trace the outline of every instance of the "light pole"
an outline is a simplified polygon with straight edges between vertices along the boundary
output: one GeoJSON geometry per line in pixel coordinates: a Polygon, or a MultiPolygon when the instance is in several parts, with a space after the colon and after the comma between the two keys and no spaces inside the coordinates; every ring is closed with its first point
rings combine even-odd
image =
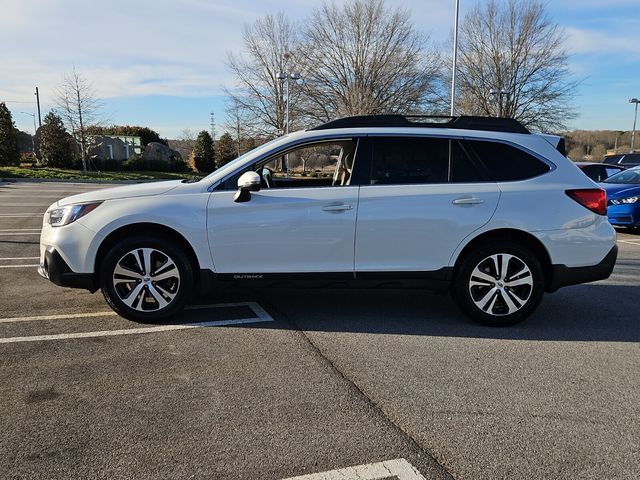
{"type": "Polygon", "coordinates": [[[502,100],[503,96],[509,97],[509,90],[502,88],[498,90],[499,89],[492,89],[494,88],[490,89],[489,94],[496,97],[497,104],[498,108],[497,107],[496,117],[502,117],[502,100]]]}
{"type": "Polygon", "coordinates": [[[459,0],[456,0],[455,4],[454,25],[453,52],[452,78],[451,89],[450,114],[453,118],[455,110],[455,103],[456,81],[457,57],[457,43],[458,29],[459,7],[459,0]]]}
{"type": "Polygon", "coordinates": [[[633,99],[629,99],[629,103],[635,103],[635,111],[633,127],[631,141],[631,151],[634,151],[636,125],[638,109],[638,103],[640,103],[640,100],[637,98],[631,98],[633,99]]]}
{"type": "Polygon", "coordinates": [[[285,92],[285,134],[289,134],[289,116],[290,94],[290,80],[297,81],[302,79],[301,74],[297,72],[289,73],[285,72],[281,72],[276,75],[276,78],[284,84],[285,92]]]}
{"type": "Polygon", "coordinates": [[[32,150],[35,155],[35,136],[37,132],[35,117],[35,114],[30,113],[26,112],[19,112],[19,113],[27,115],[32,116],[33,120],[34,128],[34,134],[32,137],[32,150]]]}

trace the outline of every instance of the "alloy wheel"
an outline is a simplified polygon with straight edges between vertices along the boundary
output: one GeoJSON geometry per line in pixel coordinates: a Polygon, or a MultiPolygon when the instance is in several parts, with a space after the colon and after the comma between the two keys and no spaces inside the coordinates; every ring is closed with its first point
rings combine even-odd
{"type": "Polygon", "coordinates": [[[138,248],[128,252],[120,258],[116,264],[112,278],[114,290],[122,302],[129,307],[140,312],[148,312],[162,310],[171,304],[178,294],[180,286],[180,273],[176,264],[165,252],[152,248],[138,248]]]}
{"type": "Polygon", "coordinates": [[[469,291],[471,299],[477,308],[483,312],[496,316],[512,315],[522,309],[532,295],[534,282],[532,272],[525,262],[515,255],[504,253],[498,253],[489,256],[480,261],[472,271],[469,281],[469,291]]]}

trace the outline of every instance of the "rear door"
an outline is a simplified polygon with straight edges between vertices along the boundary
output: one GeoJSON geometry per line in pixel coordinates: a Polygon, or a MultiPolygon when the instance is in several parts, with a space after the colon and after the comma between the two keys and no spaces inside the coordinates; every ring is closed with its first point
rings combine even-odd
{"type": "Polygon", "coordinates": [[[426,137],[372,137],[373,151],[370,161],[368,180],[361,185],[356,230],[355,272],[434,271],[448,266],[453,253],[463,239],[489,221],[495,211],[500,195],[499,189],[480,164],[469,156],[457,139],[426,137]]]}

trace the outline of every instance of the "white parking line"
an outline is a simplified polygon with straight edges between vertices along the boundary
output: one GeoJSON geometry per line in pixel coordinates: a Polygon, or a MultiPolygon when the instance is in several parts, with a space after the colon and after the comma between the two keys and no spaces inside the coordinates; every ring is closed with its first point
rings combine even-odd
{"type": "Polygon", "coordinates": [[[40,228],[21,228],[17,229],[0,229],[0,232],[14,232],[33,231],[39,231],[42,229],[40,228]]]}
{"type": "Polygon", "coordinates": [[[40,265],[38,264],[20,264],[18,265],[0,265],[0,268],[28,268],[37,267],[40,265]]]}
{"type": "Polygon", "coordinates": [[[127,335],[135,334],[152,333],[176,330],[180,330],[205,327],[233,325],[271,321],[257,318],[246,319],[227,320],[178,325],[168,325],[152,327],[136,328],[120,330],[113,330],[75,333],[34,336],[20,337],[0,338],[0,344],[56,340],[69,339],[127,335]]]}
{"type": "Polygon", "coordinates": [[[618,242],[639,246],[640,246],[640,240],[618,240],[618,242]]]}
{"type": "Polygon", "coordinates": [[[83,318],[107,316],[113,316],[118,315],[113,311],[105,311],[103,312],[96,312],[72,314],[61,314],[37,316],[12,317],[0,318],[0,323],[26,322],[27,321],[40,321],[64,319],[83,318]]]}
{"type": "Polygon", "coordinates": [[[42,202],[34,203],[36,202],[31,202],[29,203],[22,203],[6,204],[2,204],[2,207],[42,207],[46,208],[50,205],[43,204],[42,202]]]}
{"type": "MultiPolygon", "coordinates": [[[[203,322],[197,322],[186,324],[178,324],[115,330],[85,332],[17,337],[0,338],[0,344],[30,342],[111,336],[140,334],[208,327],[237,325],[255,323],[270,322],[275,321],[261,306],[254,302],[235,303],[204,305],[198,305],[187,307],[188,310],[245,306],[250,308],[257,316],[253,318],[249,318],[203,322]]],[[[115,312],[94,312],[89,314],[54,315],[34,317],[22,317],[0,318],[0,323],[5,323],[21,321],[47,320],[115,315],[115,312]]]]}
{"type": "Polygon", "coordinates": [[[40,235],[40,231],[36,232],[24,232],[4,233],[0,233],[0,236],[17,236],[36,235],[40,235]]]}
{"type": "Polygon", "coordinates": [[[399,480],[427,480],[409,462],[402,458],[400,459],[392,460],[376,463],[362,465],[318,473],[286,478],[285,480],[380,480],[393,478],[399,480]]]}
{"type": "Polygon", "coordinates": [[[25,213],[5,214],[0,214],[0,219],[5,218],[16,218],[37,217],[42,217],[44,214],[44,212],[40,213],[25,213]]]}
{"type": "MultiPolygon", "coordinates": [[[[0,193],[0,199],[7,198],[25,198],[26,195],[31,199],[48,198],[53,200],[60,199],[62,196],[56,193],[50,194],[41,194],[39,195],[31,193],[26,192],[22,194],[10,194],[0,193]]],[[[68,192],[72,194],[74,192],[68,192]]],[[[52,203],[54,202],[49,202],[52,203]]]]}
{"type": "Polygon", "coordinates": [[[38,259],[41,257],[35,256],[33,257],[0,257],[0,261],[23,260],[29,260],[38,259]]]}

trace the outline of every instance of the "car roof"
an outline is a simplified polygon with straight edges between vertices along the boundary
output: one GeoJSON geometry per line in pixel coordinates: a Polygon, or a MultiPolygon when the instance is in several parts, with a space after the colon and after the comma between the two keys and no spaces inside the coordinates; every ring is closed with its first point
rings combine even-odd
{"type": "Polygon", "coordinates": [[[623,166],[619,165],[611,164],[607,164],[600,162],[589,162],[583,161],[581,162],[574,162],[576,165],[581,167],[584,166],[596,165],[600,165],[604,166],[608,168],[616,168],[625,169],[623,166]]]}

